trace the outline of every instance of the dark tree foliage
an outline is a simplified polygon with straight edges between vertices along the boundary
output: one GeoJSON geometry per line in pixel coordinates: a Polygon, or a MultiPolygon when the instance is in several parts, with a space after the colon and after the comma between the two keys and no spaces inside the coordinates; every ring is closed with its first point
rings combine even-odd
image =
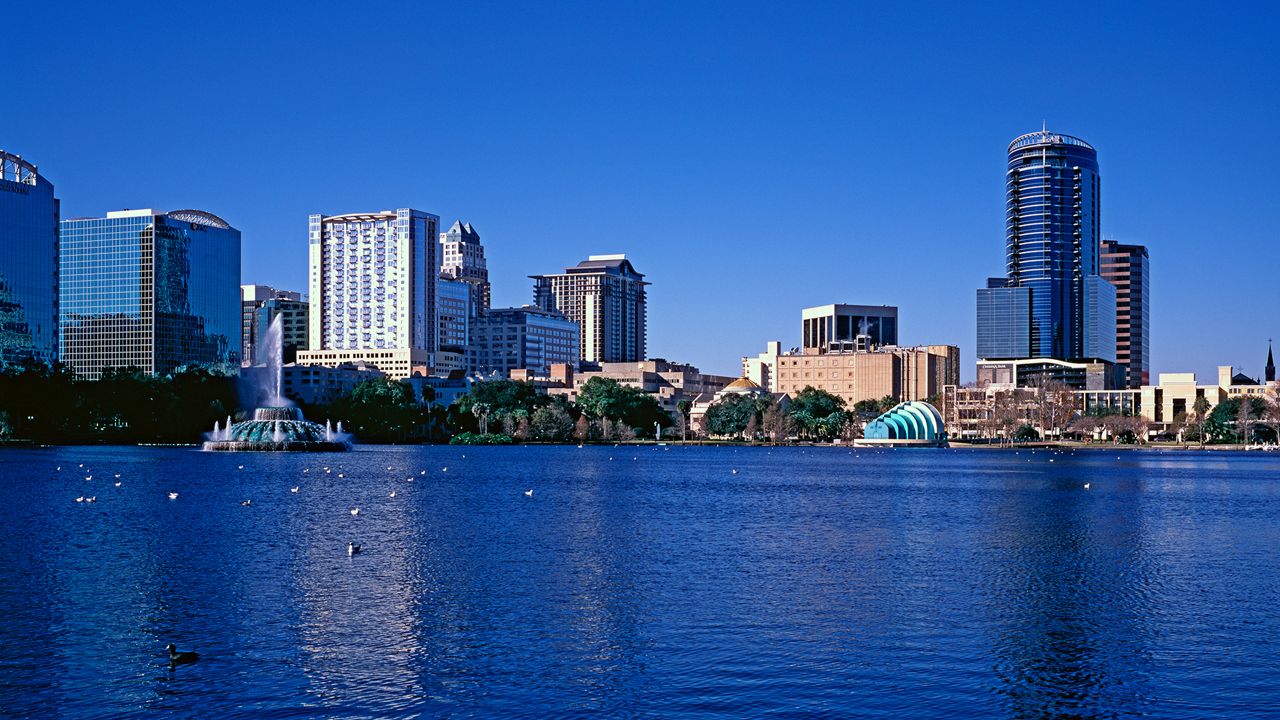
{"type": "Polygon", "coordinates": [[[759,410],[753,398],[746,395],[733,394],[722,398],[709,406],[706,412],[706,424],[707,432],[714,436],[727,437],[742,437],[754,419],[758,423],[759,410]]]}
{"type": "Polygon", "coordinates": [[[652,396],[639,389],[623,385],[612,379],[593,377],[586,382],[578,393],[577,401],[584,414],[592,418],[609,420],[622,423],[640,435],[652,437],[655,423],[664,428],[673,425],[673,419],[652,396]]]}
{"type": "Polygon", "coordinates": [[[29,363],[0,369],[0,436],[52,443],[110,442],[115,443],[188,443],[196,441],[215,423],[236,412],[235,377],[200,367],[181,368],[166,376],[153,377],[135,368],[107,368],[98,380],[80,379],[64,367],[29,363]]]}
{"type": "Polygon", "coordinates": [[[403,441],[417,436],[419,427],[425,427],[428,421],[428,413],[415,397],[411,386],[389,378],[379,377],[362,381],[355,386],[349,396],[333,404],[329,410],[333,417],[344,421],[345,429],[354,434],[358,440],[371,441],[403,441]]]}
{"type": "Polygon", "coordinates": [[[829,440],[841,435],[850,418],[843,399],[829,392],[809,386],[803,389],[792,400],[788,412],[801,431],[812,438],[829,440]]]}
{"type": "Polygon", "coordinates": [[[1242,422],[1241,405],[1245,398],[1233,397],[1214,406],[1205,423],[1204,432],[1215,443],[1251,442],[1249,431],[1253,429],[1252,425],[1265,416],[1267,405],[1263,397],[1247,397],[1249,403],[1248,422],[1242,422]]]}

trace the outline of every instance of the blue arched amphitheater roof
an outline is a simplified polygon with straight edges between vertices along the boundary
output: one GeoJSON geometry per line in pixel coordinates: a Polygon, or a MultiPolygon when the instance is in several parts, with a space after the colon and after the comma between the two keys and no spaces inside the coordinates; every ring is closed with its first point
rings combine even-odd
{"type": "Polygon", "coordinates": [[[871,440],[894,440],[939,441],[945,438],[943,420],[939,411],[929,403],[920,401],[910,401],[898,405],[869,423],[864,430],[864,438],[871,440]]]}

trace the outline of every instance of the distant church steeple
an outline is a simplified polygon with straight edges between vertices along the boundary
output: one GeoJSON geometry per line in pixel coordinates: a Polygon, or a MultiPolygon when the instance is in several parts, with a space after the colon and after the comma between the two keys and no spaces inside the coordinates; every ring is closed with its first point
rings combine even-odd
{"type": "Polygon", "coordinates": [[[1273,358],[1271,342],[1269,341],[1268,355],[1265,368],[1265,381],[1270,384],[1276,380],[1276,370],[1273,358]]]}

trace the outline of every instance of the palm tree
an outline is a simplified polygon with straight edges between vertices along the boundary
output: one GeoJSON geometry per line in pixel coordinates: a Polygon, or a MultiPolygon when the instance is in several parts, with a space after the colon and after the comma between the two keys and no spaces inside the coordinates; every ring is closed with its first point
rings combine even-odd
{"type": "Polygon", "coordinates": [[[1194,402],[1192,407],[1198,432],[1200,447],[1202,450],[1204,446],[1204,441],[1205,421],[1211,406],[1209,402],[1205,396],[1199,395],[1194,402]]]}
{"type": "Polygon", "coordinates": [[[473,405],[472,412],[478,419],[480,424],[480,429],[482,434],[488,434],[488,418],[491,408],[489,404],[478,402],[473,405]]]}
{"type": "Polygon", "coordinates": [[[680,414],[682,418],[681,431],[682,429],[682,441],[687,441],[687,432],[691,409],[691,402],[688,400],[681,400],[677,402],[677,410],[680,414]]]}

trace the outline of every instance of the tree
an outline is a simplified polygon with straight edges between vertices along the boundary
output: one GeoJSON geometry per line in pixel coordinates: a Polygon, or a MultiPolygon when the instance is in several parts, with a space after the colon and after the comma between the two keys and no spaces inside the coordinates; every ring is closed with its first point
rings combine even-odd
{"type": "Polygon", "coordinates": [[[590,439],[591,427],[588,417],[584,414],[579,417],[574,426],[573,436],[580,444],[590,439]]]}
{"type": "Polygon", "coordinates": [[[575,424],[573,417],[564,405],[557,403],[553,403],[536,410],[532,415],[531,427],[533,434],[539,439],[551,442],[563,442],[571,438],[574,432],[575,424]]]}
{"type": "Polygon", "coordinates": [[[754,400],[747,395],[731,394],[720,399],[710,405],[704,415],[708,434],[724,437],[739,437],[743,435],[756,416],[757,410],[754,400]]]}
{"type": "Polygon", "coordinates": [[[489,435],[489,416],[492,410],[491,404],[484,402],[474,402],[471,407],[472,414],[476,416],[479,424],[481,434],[489,435]]]}
{"type": "Polygon", "coordinates": [[[1265,402],[1261,397],[1238,396],[1224,401],[1213,408],[1204,424],[1205,432],[1215,442],[1248,442],[1248,432],[1254,418],[1260,417],[1265,409],[1265,402]]]}
{"type": "Polygon", "coordinates": [[[1192,408],[1194,420],[1194,424],[1197,429],[1197,434],[1201,450],[1205,443],[1205,428],[1207,416],[1210,410],[1211,406],[1207,398],[1199,394],[1193,403],[1192,408]]]}
{"type": "Polygon", "coordinates": [[[688,399],[683,399],[677,402],[677,411],[680,417],[680,428],[682,437],[682,441],[687,441],[687,431],[692,404],[688,399]]]}
{"type": "Polygon", "coordinates": [[[1040,440],[1040,435],[1032,425],[1028,424],[1021,424],[1015,431],[1012,439],[1017,442],[1025,442],[1040,440]]]}
{"type": "Polygon", "coordinates": [[[1041,428],[1047,436],[1053,434],[1060,439],[1062,431],[1067,427],[1075,413],[1075,398],[1070,388],[1060,381],[1050,379],[1044,382],[1037,390],[1037,420],[1041,428]]]}
{"type": "Polygon", "coordinates": [[[518,419],[522,415],[527,418],[538,408],[551,403],[552,399],[541,393],[534,384],[503,379],[475,383],[466,395],[457,400],[458,411],[454,416],[459,428],[465,428],[470,422],[464,419],[467,414],[474,417],[482,433],[487,432],[489,421],[496,420],[502,422],[506,417],[514,416],[518,419]],[[478,410],[477,405],[483,406],[478,410]]]}
{"type": "Polygon", "coordinates": [[[999,391],[994,394],[991,415],[991,426],[999,435],[1002,439],[1002,443],[1013,441],[1013,431],[1018,426],[1020,417],[1018,391],[999,391]]]}
{"type": "Polygon", "coordinates": [[[403,439],[421,415],[419,406],[409,385],[386,377],[378,377],[362,381],[354,387],[349,397],[335,407],[347,421],[347,427],[363,439],[376,439],[380,440],[403,439]]]}
{"type": "Polygon", "coordinates": [[[881,401],[872,399],[864,399],[855,403],[853,409],[857,413],[867,415],[876,415],[880,414],[881,401]]]}
{"type": "MultiPolygon", "coordinates": [[[[1254,403],[1249,401],[1249,398],[1240,398],[1236,418],[1236,426],[1239,437],[1239,442],[1243,444],[1249,443],[1252,435],[1251,430],[1253,421],[1262,415],[1262,412],[1255,412],[1254,403]]],[[[1265,407],[1261,408],[1256,408],[1265,412],[1265,407]]]]}
{"type": "Polygon", "coordinates": [[[1276,383],[1272,388],[1266,402],[1263,416],[1263,420],[1272,431],[1273,437],[1273,442],[1280,443],[1280,383],[1276,383]]]}
{"type": "Polygon", "coordinates": [[[789,408],[789,413],[800,429],[811,438],[830,440],[841,436],[849,418],[843,399],[827,391],[807,386],[796,395],[789,408]]]}
{"type": "Polygon", "coordinates": [[[777,443],[785,440],[791,435],[791,419],[781,408],[777,402],[771,402],[761,415],[761,429],[767,439],[771,442],[777,443]]]}
{"type": "Polygon", "coordinates": [[[671,427],[673,420],[655,398],[639,389],[621,384],[614,380],[597,376],[589,379],[578,392],[578,403],[584,413],[590,417],[622,424],[638,433],[649,434],[654,427],[671,427]]]}

